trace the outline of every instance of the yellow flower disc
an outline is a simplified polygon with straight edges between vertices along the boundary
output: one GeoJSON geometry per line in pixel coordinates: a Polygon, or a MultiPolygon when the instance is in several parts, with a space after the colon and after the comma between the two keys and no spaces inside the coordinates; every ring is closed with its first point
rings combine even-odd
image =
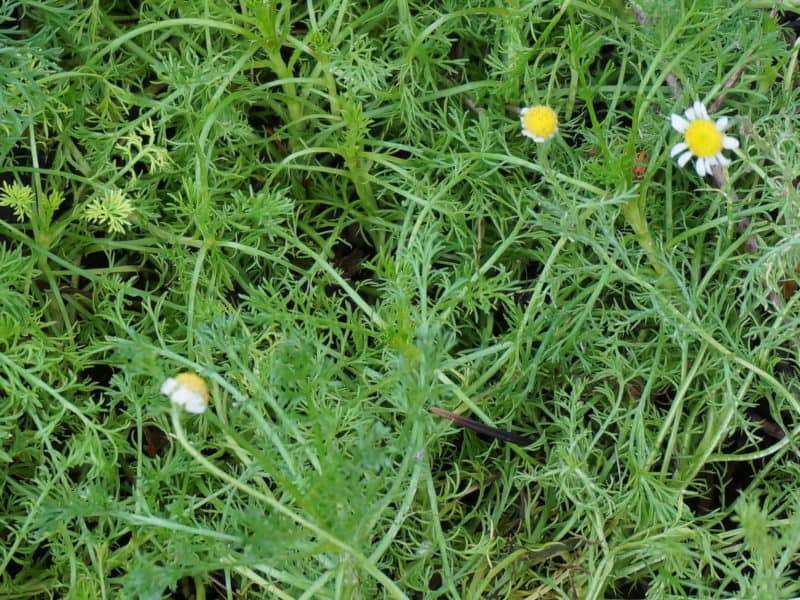
{"type": "Polygon", "coordinates": [[[189,372],[185,372],[177,375],[174,378],[177,383],[183,386],[187,389],[201,397],[205,403],[207,403],[209,394],[207,386],[204,380],[196,374],[189,372]]]}
{"type": "Polygon", "coordinates": [[[690,122],[684,134],[685,142],[692,153],[696,156],[704,158],[714,156],[720,153],[723,147],[723,135],[715,126],[711,121],[703,119],[697,119],[690,122]]]}
{"type": "Polygon", "coordinates": [[[553,135],[557,129],[558,125],[558,119],[554,110],[548,106],[540,105],[529,108],[522,117],[523,127],[534,136],[538,138],[546,139],[553,135]]]}

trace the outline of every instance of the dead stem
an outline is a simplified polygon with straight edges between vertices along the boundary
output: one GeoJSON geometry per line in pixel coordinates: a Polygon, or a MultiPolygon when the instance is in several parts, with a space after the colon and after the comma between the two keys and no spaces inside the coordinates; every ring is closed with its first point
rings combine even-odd
{"type": "Polygon", "coordinates": [[[747,60],[752,54],[752,49],[746,53],[743,63],[736,69],[723,84],[722,91],[712,103],[709,108],[709,113],[712,114],[716,113],[722,105],[727,95],[727,91],[738,81],[746,66],[747,60]]]}

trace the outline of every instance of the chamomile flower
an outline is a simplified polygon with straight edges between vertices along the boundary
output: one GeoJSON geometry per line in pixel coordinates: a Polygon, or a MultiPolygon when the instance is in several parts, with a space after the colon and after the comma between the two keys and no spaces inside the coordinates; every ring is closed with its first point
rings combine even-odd
{"type": "Polygon", "coordinates": [[[685,118],[676,114],[671,114],[671,123],[673,128],[683,135],[683,140],[671,148],[670,157],[678,157],[678,167],[684,167],[692,157],[696,157],[695,170],[700,177],[711,174],[711,170],[714,165],[718,165],[722,167],[729,165],[731,161],[722,154],[723,149],[734,150],[740,145],[737,139],[723,134],[729,122],[727,117],[721,117],[716,122],[712,121],[703,103],[697,99],[690,108],[685,111],[685,118]]]}
{"type": "Polygon", "coordinates": [[[523,135],[532,139],[538,143],[542,143],[553,137],[558,132],[558,118],[556,112],[548,106],[544,105],[535,105],[537,106],[521,108],[519,112],[522,131],[523,135]]]}
{"type": "Polygon", "coordinates": [[[185,372],[179,374],[174,377],[167,378],[162,384],[160,388],[160,392],[169,397],[173,404],[183,406],[186,411],[190,413],[197,414],[203,413],[206,409],[208,404],[208,389],[204,380],[196,374],[189,372],[185,372]]]}

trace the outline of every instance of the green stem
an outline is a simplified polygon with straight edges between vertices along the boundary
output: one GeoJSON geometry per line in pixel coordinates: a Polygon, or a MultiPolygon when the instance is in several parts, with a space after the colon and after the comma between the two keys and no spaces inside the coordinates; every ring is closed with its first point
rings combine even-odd
{"type": "Polygon", "coordinates": [[[635,198],[622,206],[622,211],[625,218],[633,230],[637,240],[640,246],[644,252],[651,266],[658,276],[661,277],[665,275],[666,271],[656,250],[655,244],[649,229],[640,198],[635,198]]]}
{"type": "Polygon", "coordinates": [[[280,50],[283,45],[288,32],[284,31],[282,35],[279,30],[284,24],[278,21],[285,16],[285,6],[277,7],[275,2],[264,5],[252,5],[257,26],[262,36],[261,45],[266,52],[270,67],[279,79],[285,80],[282,87],[286,95],[285,103],[289,114],[289,121],[287,125],[291,134],[289,144],[292,149],[296,149],[296,144],[303,129],[303,111],[298,98],[297,89],[291,78],[295,76],[281,55],[280,50]]]}
{"type": "Polygon", "coordinates": [[[206,600],[206,590],[205,585],[201,576],[194,576],[195,592],[195,600],[206,600]]]}
{"type": "Polygon", "coordinates": [[[279,51],[268,51],[269,62],[272,70],[281,79],[288,80],[282,86],[286,95],[286,104],[290,119],[288,126],[292,135],[289,141],[292,148],[295,149],[295,145],[303,129],[303,113],[298,97],[296,85],[290,81],[294,75],[280,56],[279,51]]]}

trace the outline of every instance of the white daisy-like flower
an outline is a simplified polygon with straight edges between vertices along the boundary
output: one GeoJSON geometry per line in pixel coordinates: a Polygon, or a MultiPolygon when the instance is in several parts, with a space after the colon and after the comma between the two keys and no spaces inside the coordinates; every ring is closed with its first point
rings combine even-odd
{"type": "Polygon", "coordinates": [[[174,377],[167,378],[162,384],[160,388],[160,392],[169,397],[172,403],[183,407],[187,412],[195,414],[200,414],[204,412],[208,405],[208,389],[204,380],[196,374],[188,372],[178,374],[174,377]]]}
{"type": "Polygon", "coordinates": [[[542,143],[553,137],[558,132],[558,118],[556,112],[548,106],[544,105],[535,105],[537,106],[521,108],[519,112],[523,135],[532,139],[538,143],[542,143]]]}
{"type": "Polygon", "coordinates": [[[677,163],[679,167],[684,167],[693,156],[697,158],[695,168],[698,175],[702,177],[711,174],[711,170],[714,165],[724,167],[729,165],[731,161],[722,154],[723,149],[733,150],[739,147],[739,142],[734,138],[723,134],[729,122],[727,117],[721,117],[716,122],[712,121],[703,103],[697,99],[690,108],[685,111],[685,117],[675,114],[671,114],[671,123],[673,128],[683,135],[683,140],[671,148],[670,157],[678,157],[677,163]]]}

